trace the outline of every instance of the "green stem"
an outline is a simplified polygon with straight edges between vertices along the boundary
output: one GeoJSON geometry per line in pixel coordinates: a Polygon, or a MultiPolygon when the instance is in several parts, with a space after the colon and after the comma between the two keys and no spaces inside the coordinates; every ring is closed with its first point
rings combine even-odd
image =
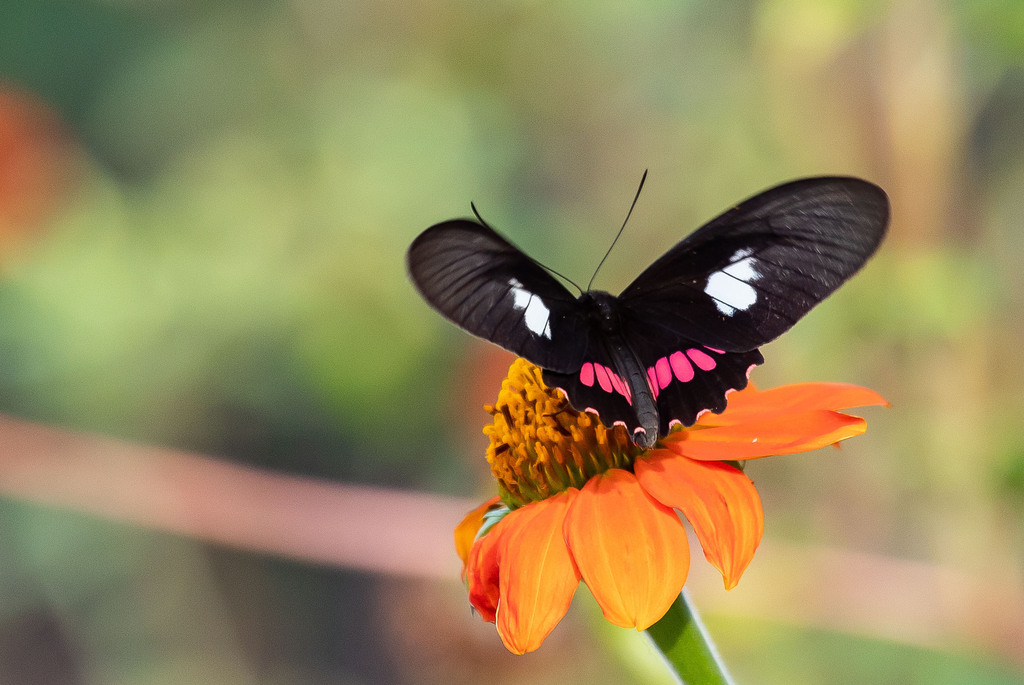
{"type": "Polygon", "coordinates": [[[697,613],[692,607],[684,590],[671,606],[665,616],[647,630],[649,637],[664,656],[669,666],[684,685],[734,685],[717,651],[697,613]]]}

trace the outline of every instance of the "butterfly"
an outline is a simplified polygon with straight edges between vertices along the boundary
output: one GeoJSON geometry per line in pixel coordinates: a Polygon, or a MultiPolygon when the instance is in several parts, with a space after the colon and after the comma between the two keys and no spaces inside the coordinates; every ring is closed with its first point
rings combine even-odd
{"type": "Polygon", "coordinates": [[[576,297],[549,272],[480,219],[454,219],[429,227],[412,242],[406,258],[411,280],[427,302],[455,324],[542,367],[545,385],[561,389],[575,410],[596,412],[605,425],[624,424],[636,444],[647,449],[677,424],[692,425],[704,411],[723,412],[728,392],[746,387],[750,370],[765,361],[758,348],[781,335],[863,266],[881,242],[889,222],[889,201],[882,188],[853,177],[817,177],[797,180],[774,187],[743,201],[692,233],[655,261],[618,295],[589,289],[576,297]]]}

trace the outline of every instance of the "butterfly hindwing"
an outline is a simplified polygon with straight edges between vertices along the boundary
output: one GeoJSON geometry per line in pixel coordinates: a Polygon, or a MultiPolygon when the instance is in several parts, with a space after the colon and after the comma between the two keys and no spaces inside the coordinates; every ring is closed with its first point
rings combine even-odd
{"type": "Polygon", "coordinates": [[[887,228],[889,209],[885,193],[875,185],[855,178],[825,177],[794,181],[761,193],[731,209],[688,236],[651,265],[625,289],[619,298],[634,316],[634,325],[666,329],[716,348],[731,351],[750,351],[778,337],[858,270],[876,249],[887,228]]]}
{"type": "Polygon", "coordinates": [[[440,223],[426,230],[415,239],[408,252],[407,263],[412,280],[427,302],[460,327],[528,359],[542,368],[568,372],[577,370],[582,362],[589,334],[589,323],[581,316],[575,297],[541,267],[489,227],[473,221],[460,219],[440,223]]]}
{"type": "MultiPolygon", "coordinates": [[[[760,351],[728,352],[701,344],[695,341],[672,335],[662,330],[657,333],[645,335],[628,334],[627,339],[629,345],[645,368],[649,384],[654,394],[659,416],[659,435],[665,435],[673,424],[692,425],[703,411],[718,413],[725,409],[728,392],[746,387],[750,370],[764,361],[760,351]]],[[[630,326],[629,331],[638,330],[630,326]]]]}
{"type": "Polygon", "coordinates": [[[626,382],[616,371],[610,360],[606,358],[593,359],[593,355],[588,355],[578,371],[569,373],[560,373],[545,369],[543,373],[544,382],[549,387],[562,389],[566,394],[573,408],[581,412],[588,411],[598,414],[602,422],[607,426],[612,426],[617,423],[624,424],[631,436],[639,425],[626,382]]]}
{"type": "Polygon", "coordinates": [[[656,364],[664,364],[661,359],[667,359],[670,363],[687,358],[695,369],[694,379],[687,382],[679,381],[677,377],[665,387],[658,391],[656,399],[659,412],[659,435],[665,436],[676,423],[689,427],[705,412],[720,413],[725,409],[728,395],[732,391],[747,387],[749,374],[753,366],[763,363],[763,357],[758,350],[743,352],[724,352],[720,354],[701,348],[689,348],[685,351],[678,350],[667,357],[658,358],[656,364]],[[697,365],[701,360],[694,355],[702,353],[717,364],[713,370],[698,369],[697,365]]]}

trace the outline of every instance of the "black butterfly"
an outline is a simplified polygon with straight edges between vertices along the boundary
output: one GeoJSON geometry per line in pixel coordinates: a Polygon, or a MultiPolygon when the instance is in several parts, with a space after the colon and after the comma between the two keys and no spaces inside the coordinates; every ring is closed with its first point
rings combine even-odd
{"type": "Polygon", "coordinates": [[[576,410],[597,412],[606,425],[624,424],[638,445],[649,448],[677,422],[690,426],[705,409],[719,414],[725,408],[727,391],[745,388],[749,371],[764,360],[757,348],[782,334],[864,265],[883,239],[889,219],[888,198],[878,186],[855,178],[825,177],[797,180],[763,192],[734,207],[682,240],[645,270],[618,296],[592,289],[576,297],[541,266],[481,221],[460,218],[434,225],[415,238],[406,256],[412,280],[427,302],[459,326],[539,365],[547,386],[562,388],[576,410]]]}

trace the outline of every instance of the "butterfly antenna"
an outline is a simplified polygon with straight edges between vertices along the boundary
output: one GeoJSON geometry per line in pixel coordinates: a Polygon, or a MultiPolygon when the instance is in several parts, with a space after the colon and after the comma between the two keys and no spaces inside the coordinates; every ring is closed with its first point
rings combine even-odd
{"type": "MultiPolygon", "coordinates": [[[[580,291],[581,295],[584,291],[580,286],[570,279],[552,268],[545,265],[523,253],[521,253],[538,266],[547,271],[555,276],[560,278],[580,291]]],[[[493,231],[494,230],[482,217],[475,206],[475,203],[471,202],[471,207],[474,214],[480,223],[493,231]]]]}
{"type": "Polygon", "coordinates": [[[641,191],[644,185],[649,170],[645,170],[643,174],[637,190],[629,210],[625,219],[615,238],[595,270],[593,275],[587,287],[587,291],[589,291],[597,274],[610,254],[625,227],[638,200],[641,191]]]}

